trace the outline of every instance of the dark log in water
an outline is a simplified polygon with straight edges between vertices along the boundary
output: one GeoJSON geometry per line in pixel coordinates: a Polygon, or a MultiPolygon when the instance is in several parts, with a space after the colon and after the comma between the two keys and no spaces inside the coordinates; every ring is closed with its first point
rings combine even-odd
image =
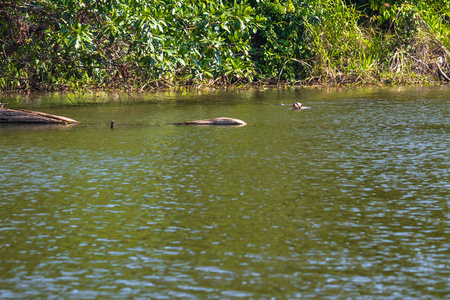
{"type": "Polygon", "coordinates": [[[200,120],[190,121],[179,123],[173,123],[176,125],[220,125],[225,126],[223,125],[230,126],[228,125],[240,126],[247,125],[247,123],[241,120],[237,119],[230,118],[224,117],[219,117],[221,118],[210,119],[206,119],[200,120]]]}
{"type": "Polygon", "coordinates": [[[17,110],[2,108],[0,108],[0,123],[26,123],[49,124],[75,124],[79,123],[78,121],[68,118],[45,113],[26,110],[17,110]]]}

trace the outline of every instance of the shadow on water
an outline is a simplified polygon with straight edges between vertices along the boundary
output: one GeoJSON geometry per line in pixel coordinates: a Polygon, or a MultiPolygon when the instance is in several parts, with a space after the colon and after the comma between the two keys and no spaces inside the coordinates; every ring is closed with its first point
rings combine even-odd
{"type": "Polygon", "coordinates": [[[0,124],[0,131],[10,132],[13,131],[31,131],[52,130],[68,130],[72,129],[77,125],[75,124],[16,124],[10,123],[12,124],[5,123],[7,124],[0,124]]]}

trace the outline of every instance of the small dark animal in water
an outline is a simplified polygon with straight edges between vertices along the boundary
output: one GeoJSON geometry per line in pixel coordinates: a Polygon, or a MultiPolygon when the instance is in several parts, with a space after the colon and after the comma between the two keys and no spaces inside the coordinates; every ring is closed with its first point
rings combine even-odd
{"type": "Polygon", "coordinates": [[[112,131],[114,129],[114,125],[115,121],[113,120],[111,120],[111,124],[110,125],[112,131]]]}

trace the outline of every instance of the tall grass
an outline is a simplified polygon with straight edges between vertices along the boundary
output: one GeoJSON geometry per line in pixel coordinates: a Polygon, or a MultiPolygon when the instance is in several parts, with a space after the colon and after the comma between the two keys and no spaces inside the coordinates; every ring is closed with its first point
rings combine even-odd
{"type": "Polygon", "coordinates": [[[306,24],[308,35],[315,55],[313,63],[314,69],[309,80],[339,84],[348,83],[385,83],[389,84],[422,83],[436,80],[435,63],[438,57],[449,57],[450,34],[449,16],[441,13],[431,6],[420,7],[406,3],[392,8],[391,14],[383,21],[389,25],[388,29],[382,28],[380,20],[367,18],[353,6],[345,4],[343,0],[318,0],[316,8],[317,18],[309,20],[306,24]]]}
{"type": "Polygon", "coordinates": [[[358,25],[361,15],[353,6],[348,6],[341,0],[319,0],[317,3],[317,13],[315,17],[308,20],[306,24],[307,34],[311,42],[315,55],[313,64],[314,68],[312,79],[322,82],[345,83],[357,81],[372,81],[378,65],[378,55],[371,50],[376,48],[376,40],[370,39],[370,35],[362,30],[358,25]]]}

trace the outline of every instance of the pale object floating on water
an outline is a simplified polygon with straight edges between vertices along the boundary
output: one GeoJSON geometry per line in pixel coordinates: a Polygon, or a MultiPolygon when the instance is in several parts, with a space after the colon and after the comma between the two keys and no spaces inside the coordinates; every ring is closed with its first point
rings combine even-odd
{"type": "Polygon", "coordinates": [[[220,125],[225,126],[223,125],[229,126],[227,125],[242,126],[247,125],[247,123],[241,120],[225,117],[218,117],[220,118],[208,119],[204,119],[200,120],[190,121],[179,123],[174,123],[177,125],[220,125]]]}

